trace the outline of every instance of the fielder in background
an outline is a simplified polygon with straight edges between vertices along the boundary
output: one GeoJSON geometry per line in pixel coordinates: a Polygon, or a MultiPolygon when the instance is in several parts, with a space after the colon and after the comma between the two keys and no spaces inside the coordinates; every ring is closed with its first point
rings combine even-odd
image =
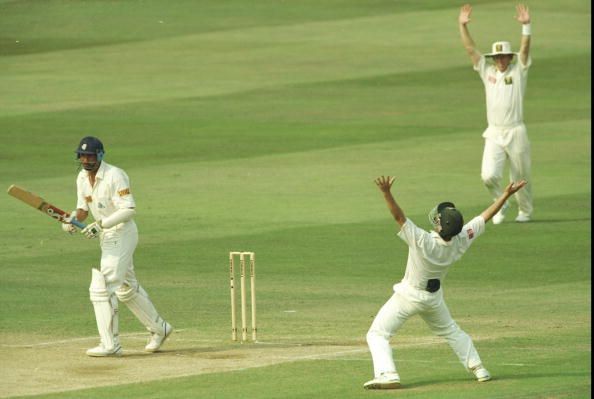
{"type": "Polygon", "coordinates": [[[499,198],[479,215],[464,225],[463,216],[450,201],[441,203],[430,212],[429,218],[435,230],[429,233],[416,226],[404,213],[393,197],[391,190],[394,178],[382,176],[374,180],[382,193],[392,215],[400,227],[398,235],[410,247],[404,278],[393,287],[394,293],[378,312],[367,334],[367,342],[373,359],[374,378],[363,385],[367,389],[394,389],[400,387],[400,378],[397,372],[389,340],[410,317],[419,314],[434,333],[439,336],[445,338],[467,371],[471,371],[479,382],[491,380],[491,375],[483,365],[470,337],[457,324],[452,318],[444,300],[442,284],[450,266],[462,257],[469,247],[485,231],[485,225],[500,209],[509,197],[525,186],[527,182],[510,183],[499,198]]]}
{"type": "MultiPolygon", "coordinates": [[[[130,189],[129,178],[124,171],[103,161],[105,151],[102,142],[95,137],[89,136],[81,140],[76,152],[82,168],[77,177],[77,209],[70,214],[81,222],[86,219],[90,210],[95,221],[80,232],[89,239],[100,238],[101,253],[100,270],[93,268],[90,289],[90,299],[93,305],[100,337],[100,345],[87,351],[87,355],[95,357],[122,356],[122,351],[118,334],[118,299],[125,304],[147,329],[150,333],[150,339],[144,350],[155,353],[171,333],[173,327],[161,318],[147,294],[136,279],[133,262],[133,256],[138,240],[138,232],[133,217],[135,213],[135,202],[130,189]]],[[[71,234],[77,231],[72,224],[64,223],[63,230],[71,234]]]]}
{"type": "MultiPolygon", "coordinates": [[[[526,89],[528,70],[532,62],[529,55],[531,28],[528,8],[520,3],[516,8],[517,12],[516,18],[522,25],[522,36],[519,54],[512,53],[510,42],[500,41],[493,43],[491,53],[481,55],[469,33],[467,26],[470,21],[472,7],[467,4],[461,8],[459,16],[459,29],[463,44],[472,61],[475,70],[479,73],[485,88],[488,126],[482,135],[485,140],[481,171],[481,179],[495,200],[502,194],[502,179],[505,162],[509,158],[510,181],[527,180],[527,186],[515,196],[519,210],[515,222],[529,222],[533,211],[531,181],[530,177],[531,169],[530,143],[523,120],[523,101],[526,89]],[[517,63],[511,63],[515,55],[517,63]]],[[[507,202],[493,218],[494,225],[502,223],[508,206],[507,202]]]]}

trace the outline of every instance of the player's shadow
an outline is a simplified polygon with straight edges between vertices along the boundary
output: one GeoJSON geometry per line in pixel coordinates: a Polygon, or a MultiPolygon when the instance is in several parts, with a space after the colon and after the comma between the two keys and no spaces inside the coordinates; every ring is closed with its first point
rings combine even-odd
{"type": "MultiPolygon", "coordinates": [[[[510,374],[497,374],[493,376],[492,380],[479,384],[484,385],[497,384],[498,381],[508,381],[530,379],[546,378],[573,377],[583,377],[590,376],[590,373],[585,371],[573,371],[569,372],[543,373],[510,374]]],[[[462,384],[468,382],[477,384],[472,376],[463,377],[452,378],[450,377],[438,379],[425,380],[403,384],[401,388],[402,390],[419,388],[433,386],[431,385],[450,384],[453,382],[458,382],[462,384]]]]}
{"type": "Polygon", "coordinates": [[[433,385],[450,384],[455,383],[453,382],[459,383],[458,382],[462,384],[466,382],[473,382],[472,377],[468,376],[466,377],[462,376],[457,378],[447,377],[437,379],[423,380],[415,382],[403,383],[402,386],[397,390],[403,390],[419,388],[425,387],[429,387],[433,385]]]}
{"type": "MultiPolygon", "coordinates": [[[[527,223],[525,224],[531,224],[536,223],[534,224],[545,223],[567,223],[576,222],[591,221],[591,217],[583,217],[585,218],[557,219],[534,219],[527,223]]],[[[517,223],[515,224],[519,224],[521,223],[517,223]]]]}
{"type": "MultiPolygon", "coordinates": [[[[171,349],[163,349],[157,352],[150,353],[138,350],[124,351],[123,357],[130,358],[156,357],[187,356],[202,357],[210,359],[216,359],[243,358],[247,357],[247,351],[251,351],[255,350],[260,351],[264,348],[292,348],[296,345],[286,344],[272,344],[260,345],[257,343],[216,346],[200,346],[186,347],[171,349]]],[[[306,344],[298,346],[310,346],[306,344]]]]}

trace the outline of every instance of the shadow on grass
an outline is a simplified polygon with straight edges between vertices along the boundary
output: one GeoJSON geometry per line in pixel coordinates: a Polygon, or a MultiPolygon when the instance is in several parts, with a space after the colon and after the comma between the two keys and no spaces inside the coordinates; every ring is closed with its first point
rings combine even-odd
{"type": "Polygon", "coordinates": [[[169,357],[173,356],[188,357],[200,357],[208,359],[237,359],[246,358],[250,352],[271,349],[293,349],[322,346],[325,347],[342,346],[349,347],[359,347],[351,342],[345,343],[320,343],[316,342],[295,344],[295,343],[258,343],[249,342],[242,344],[239,343],[215,346],[198,346],[170,349],[164,349],[154,353],[139,351],[124,351],[123,357],[128,358],[143,358],[148,356],[155,357],[169,357]]]}
{"type": "Polygon", "coordinates": [[[541,373],[513,374],[496,374],[491,381],[479,383],[474,381],[472,376],[463,376],[455,378],[450,377],[437,379],[425,380],[402,385],[398,390],[411,390],[417,388],[421,388],[430,387],[434,385],[449,384],[456,382],[463,383],[467,382],[480,385],[487,385],[496,384],[500,381],[504,382],[517,381],[529,379],[549,378],[553,378],[557,379],[561,377],[583,377],[590,376],[590,372],[586,371],[569,371],[571,372],[541,373]]]}
{"type": "MultiPolygon", "coordinates": [[[[578,218],[556,219],[534,219],[529,222],[525,223],[527,224],[540,223],[563,223],[580,222],[591,221],[591,217],[586,217],[582,218],[578,218]]],[[[521,223],[516,223],[519,224],[523,224],[521,223]]]]}
{"type": "Polygon", "coordinates": [[[499,374],[493,377],[492,381],[506,381],[519,380],[541,378],[550,378],[569,377],[573,376],[578,377],[585,376],[589,376],[591,372],[585,371],[570,371],[566,372],[546,373],[537,373],[515,374],[516,375],[508,374],[499,374]]]}

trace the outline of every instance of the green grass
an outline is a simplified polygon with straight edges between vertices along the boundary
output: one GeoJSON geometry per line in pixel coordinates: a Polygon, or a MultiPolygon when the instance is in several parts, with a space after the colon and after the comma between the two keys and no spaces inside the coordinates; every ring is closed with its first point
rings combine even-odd
{"type": "MultiPolygon", "coordinates": [[[[392,342],[405,389],[394,393],[362,391],[361,384],[372,376],[371,357],[363,350],[370,321],[403,274],[407,252],[372,179],[383,173],[397,176],[394,192],[408,216],[426,229],[426,212],[443,199],[454,201],[468,220],[489,205],[489,196],[480,181],[481,135],[486,123],[483,88],[459,42],[456,20],[459,4],[451,1],[231,1],[116,1],[0,1],[0,140],[0,185],[20,184],[69,210],[75,206],[74,150],[82,135],[98,135],[106,145],[107,161],[123,167],[131,177],[141,241],[134,260],[139,278],[162,313],[177,328],[213,341],[213,351],[230,349],[227,251],[245,248],[257,252],[259,329],[261,341],[314,345],[350,345],[362,348],[362,352],[320,359],[303,359],[271,366],[129,384],[107,365],[100,376],[114,374],[113,386],[49,394],[36,397],[215,398],[352,398],[393,395],[406,398],[586,398],[591,391],[591,249],[591,97],[590,4],[584,1],[559,2],[548,0],[530,4],[533,20],[532,66],[525,105],[526,122],[532,145],[535,221],[525,225],[514,225],[515,203],[505,224],[493,226],[449,273],[444,289],[452,315],[471,336],[495,380],[488,384],[474,384],[446,345],[408,346],[400,344],[431,336],[423,322],[412,318],[392,342]]],[[[88,297],[89,269],[98,263],[98,243],[64,235],[52,221],[6,195],[0,198],[0,334],[3,344],[72,339],[97,335],[88,297]]],[[[517,47],[520,35],[512,3],[495,1],[476,1],[470,33],[484,52],[495,39],[509,40],[517,47]]],[[[121,330],[125,335],[143,329],[126,308],[121,311],[121,330]]],[[[181,358],[192,351],[174,335],[168,344],[181,358]]],[[[0,372],[17,367],[2,361],[0,372]]],[[[142,360],[127,357],[122,367],[142,360]]],[[[0,396],[9,396],[10,388],[0,388],[0,396]]],[[[0,357],[11,349],[0,345],[0,357]]],[[[164,358],[173,368],[177,359],[164,358]]],[[[254,344],[247,349],[267,350],[254,344]]]]}

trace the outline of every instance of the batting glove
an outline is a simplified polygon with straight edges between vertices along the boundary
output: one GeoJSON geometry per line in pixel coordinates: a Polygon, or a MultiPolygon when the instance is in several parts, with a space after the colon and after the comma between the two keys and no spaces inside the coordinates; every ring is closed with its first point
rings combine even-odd
{"type": "Polygon", "coordinates": [[[99,237],[99,236],[102,231],[101,221],[99,220],[85,227],[81,232],[86,238],[91,239],[99,237]]]}
{"type": "Polygon", "coordinates": [[[68,233],[72,234],[77,231],[75,227],[72,223],[72,219],[73,221],[76,217],[76,210],[75,210],[70,213],[68,217],[64,218],[64,221],[61,226],[63,231],[68,233]]]}
{"type": "Polygon", "coordinates": [[[70,223],[62,223],[62,225],[61,226],[63,231],[68,233],[70,234],[74,234],[72,233],[76,232],[76,228],[70,223]]]}

